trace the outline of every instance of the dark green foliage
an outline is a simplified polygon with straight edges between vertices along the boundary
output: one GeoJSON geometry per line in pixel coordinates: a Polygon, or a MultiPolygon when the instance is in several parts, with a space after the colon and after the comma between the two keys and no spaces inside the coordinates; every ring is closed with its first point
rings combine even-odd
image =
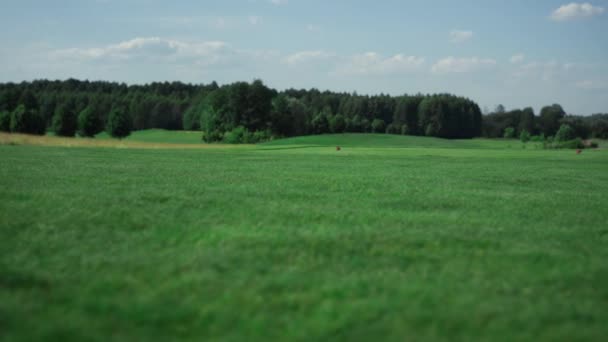
{"type": "Polygon", "coordinates": [[[328,114],[325,112],[321,112],[314,117],[311,122],[311,126],[312,128],[313,134],[323,134],[328,133],[330,132],[329,125],[328,114]]]}
{"type": "Polygon", "coordinates": [[[384,120],[380,119],[374,119],[371,124],[371,127],[372,133],[385,133],[386,127],[384,120]]]}
{"type": "Polygon", "coordinates": [[[386,128],[386,133],[389,134],[394,134],[398,135],[402,132],[399,131],[401,130],[400,126],[396,123],[390,123],[386,128]]]}
{"type": "Polygon", "coordinates": [[[583,139],[577,138],[575,139],[574,139],[563,141],[554,140],[553,143],[546,145],[546,147],[556,149],[583,149],[587,147],[585,145],[582,140],[583,139]]]}
{"type": "Polygon", "coordinates": [[[522,130],[520,134],[520,141],[525,144],[531,140],[531,136],[530,133],[526,130],[522,130]]]}
{"type": "Polygon", "coordinates": [[[95,135],[103,130],[102,122],[93,108],[89,106],[82,111],[80,113],[78,117],[78,135],[86,137],[94,137],[95,135]]]}
{"type": "Polygon", "coordinates": [[[338,114],[333,116],[332,116],[329,121],[330,131],[333,133],[342,133],[345,131],[346,127],[346,121],[343,115],[342,114],[338,114]]]}
{"type": "Polygon", "coordinates": [[[225,133],[243,125],[249,132],[270,132],[272,136],[288,137],[315,134],[350,132],[369,132],[416,135],[426,135],[454,139],[466,139],[482,135],[488,137],[503,137],[506,127],[512,127],[516,138],[524,131],[534,134],[554,135],[562,123],[570,125],[578,137],[608,138],[608,115],[600,114],[589,117],[566,115],[560,105],[547,106],[537,118],[532,108],[516,109],[508,111],[501,104],[494,113],[483,116],[477,104],[468,99],[447,94],[389,96],[384,94],[369,96],[352,93],[339,93],[314,89],[289,89],[279,92],[269,88],[261,81],[241,82],[219,86],[215,83],[196,85],[173,82],[153,83],[145,85],[129,85],[117,83],[80,81],[72,79],[64,81],[41,81],[0,84],[0,110],[13,111],[19,104],[43,117],[46,127],[54,126],[63,135],[72,135],[78,115],[89,107],[100,121],[100,127],[107,127],[109,113],[113,107],[120,106],[132,119],[132,128],[136,130],[155,128],[170,130],[202,130],[206,139],[222,140],[225,133]],[[385,125],[384,131],[373,127],[375,120],[382,120],[385,125]],[[62,113],[56,121],[52,120],[58,112],[62,113]],[[66,105],[72,109],[66,113],[64,109],[66,105]]]}
{"type": "Polygon", "coordinates": [[[270,134],[266,131],[258,131],[252,132],[243,126],[238,126],[232,130],[224,133],[222,141],[229,144],[254,144],[266,141],[270,139],[270,134]]]}
{"type": "Polygon", "coordinates": [[[20,105],[11,113],[10,124],[10,131],[16,133],[22,133],[42,135],[46,132],[46,124],[44,119],[36,110],[32,109],[27,109],[24,105],[20,105]]]}
{"type": "Polygon", "coordinates": [[[10,128],[11,114],[9,111],[5,110],[1,110],[0,113],[0,131],[6,132],[10,132],[10,128]]]}
{"type": "Polygon", "coordinates": [[[544,107],[542,108],[539,119],[539,124],[541,132],[548,136],[552,136],[557,132],[560,127],[560,122],[565,116],[565,112],[562,107],[558,104],[552,104],[554,105],[544,107]]]}
{"type": "Polygon", "coordinates": [[[446,138],[471,138],[481,135],[481,125],[482,121],[481,112],[477,104],[468,99],[445,94],[429,96],[423,99],[419,106],[419,126],[424,128],[425,135],[430,136],[446,138]]]}
{"type": "Polygon", "coordinates": [[[123,108],[116,106],[110,113],[108,117],[108,122],[106,128],[107,132],[113,137],[118,138],[123,138],[130,135],[132,128],[132,124],[130,116],[126,112],[123,108]]]}
{"type": "Polygon", "coordinates": [[[575,132],[570,125],[564,124],[562,124],[556,134],[554,140],[557,142],[563,142],[571,140],[575,138],[576,136],[575,132]]]}
{"type": "Polygon", "coordinates": [[[504,138],[509,139],[515,138],[515,129],[512,127],[509,127],[505,128],[503,135],[504,138]]]}
{"type": "Polygon", "coordinates": [[[76,105],[74,101],[69,101],[58,106],[53,117],[52,124],[52,128],[56,135],[61,136],[65,136],[69,137],[74,136],[77,130],[78,126],[78,116],[76,110],[76,105]]]}

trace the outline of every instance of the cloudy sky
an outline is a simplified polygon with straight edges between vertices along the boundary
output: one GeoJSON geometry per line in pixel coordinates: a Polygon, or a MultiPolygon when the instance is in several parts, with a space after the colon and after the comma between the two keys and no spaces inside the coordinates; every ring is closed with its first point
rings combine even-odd
{"type": "Polygon", "coordinates": [[[315,88],[371,94],[387,94],[448,92],[472,98],[482,106],[492,109],[499,103],[512,108],[532,105],[537,110],[543,105],[559,102],[569,113],[586,114],[608,111],[608,0],[576,2],[545,0],[178,0],[0,0],[0,81],[18,81],[44,78],[57,79],[73,78],[138,83],[169,80],[204,83],[215,80],[221,83],[259,78],[274,88],[315,88]]]}

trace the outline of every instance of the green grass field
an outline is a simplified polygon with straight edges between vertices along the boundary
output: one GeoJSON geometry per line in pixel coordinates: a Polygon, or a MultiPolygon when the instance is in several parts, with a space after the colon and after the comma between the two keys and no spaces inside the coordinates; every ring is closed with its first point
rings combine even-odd
{"type": "MultiPolygon", "coordinates": [[[[58,147],[0,145],[0,341],[151,341],[178,340],[211,341],[333,340],[348,341],[515,341],[602,341],[608,334],[608,151],[539,150],[513,141],[487,140],[456,141],[398,136],[348,135],[296,138],[244,148],[159,149],[58,147]]],[[[174,132],[168,139],[182,143],[197,139],[174,132]]],[[[158,136],[164,132],[139,133],[158,136]]]]}

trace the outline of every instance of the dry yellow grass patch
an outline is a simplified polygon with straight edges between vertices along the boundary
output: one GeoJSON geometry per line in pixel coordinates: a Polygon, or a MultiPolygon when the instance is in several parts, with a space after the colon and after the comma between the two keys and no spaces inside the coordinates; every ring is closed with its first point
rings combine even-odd
{"type": "Polygon", "coordinates": [[[255,145],[209,144],[186,144],[164,143],[139,142],[114,139],[99,139],[75,137],[77,138],[49,136],[43,136],[0,132],[0,145],[23,145],[46,146],[75,147],[90,147],[113,148],[130,148],[153,149],[201,149],[234,148],[251,147],[255,145]]]}

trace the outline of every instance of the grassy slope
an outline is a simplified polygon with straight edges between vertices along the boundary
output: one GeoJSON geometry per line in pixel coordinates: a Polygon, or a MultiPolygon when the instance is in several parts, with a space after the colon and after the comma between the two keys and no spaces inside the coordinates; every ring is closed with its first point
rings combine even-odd
{"type": "Polygon", "coordinates": [[[608,154],[605,150],[588,152],[490,149],[447,149],[449,142],[438,141],[442,148],[385,148],[376,137],[358,136],[339,141],[347,149],[336,153],[330,136],[303,139],[313,148],[288,148],[287,141],[270,143],[256,149],[156,150],[0,146],[0,337],[9,340],[164,340],[168,339],[253,340],[281,339],[390,340],[600,340],[608,334],[608,258],[605,204],[608,199],[608,154]],[[347,147],[362,145],[376,148],[347,147]]]}

